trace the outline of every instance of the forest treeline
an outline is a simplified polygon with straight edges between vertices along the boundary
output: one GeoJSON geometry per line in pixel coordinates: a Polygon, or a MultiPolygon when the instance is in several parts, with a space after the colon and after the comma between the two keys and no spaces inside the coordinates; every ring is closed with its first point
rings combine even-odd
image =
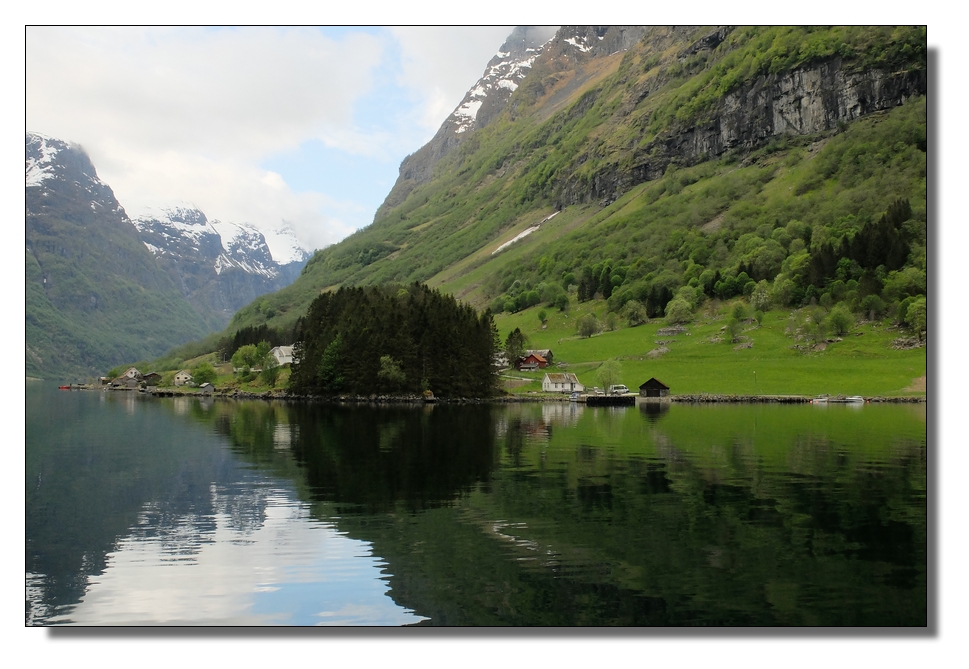
{"type": "Polygon", "coordinates": [[[297,325],[295,335],[294,362],[289,383],[290,391],[296,393],[356,395],[421,393],[428,390],[440,397],[487,397],[495,393],[498,384],[493,357],[500,347],[497,331],[490,312],[478,313],[474,308],[457,302],[454,298],[416,282],[406,286],[396,284],[362,287],[348,287],[319,295],[297,325]]]}

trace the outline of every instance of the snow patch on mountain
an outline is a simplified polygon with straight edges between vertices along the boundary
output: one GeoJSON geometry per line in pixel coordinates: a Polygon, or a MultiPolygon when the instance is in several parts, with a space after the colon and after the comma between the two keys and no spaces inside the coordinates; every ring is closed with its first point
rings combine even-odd
{"type": "Polygon", "coordinates": [[[478,127],[478,114],[487,99],[502,94],[504,100],[515,91],[547,44],[552,41],[554,34],[540,44],[523,48],[523,44],[516,42],[512,44],[510,39],[496,54],[489,63],[483,76],[467,94],[445,122],[455,134],[461,134],[478,127]]]}
{"type": "Polygon", "coordinates": [[[263,230],[262,234],[274,260],[282,266],[293,262],[301,262],[309,258],[310,254],[308,250],[301,245],[291,227],[284,226],[274,230],[263,230]]]}
{"type": "Polygon", "coordinates": [[[53,176],[54,166],[54,159],[59,152],[61,147],[56,146],[63,143],[48,137],[34,133],[27,133],[26,180],[26,187],[33,187],[40,186],[44,180],[53,176]]]}
{"type": "Polygon", "coordinates": [[[69,172],[64,158],[74,166],[72,174],[77,174],[79,170],[83,177],[84,183],[75,180],[74,183],[81,187],[97,200],[105,187],[96,174],[86,155],[79,146],[38,133],[27,132],[25,150],[25,187],[43,187],[45,181],[62,178],[69,172]],[[77,164],[79,158],[81,163],[77,164]]]}
{"type": "MultiPolygon", "coordinates": [[[[563,41],[575,47],[584,53],[589,51],[593,48],[589,45],[585,36],[578,35],[572,38],[567,38],[563,41]]],[[[599,37],[600,40],[604,38],[599,37]]]]}

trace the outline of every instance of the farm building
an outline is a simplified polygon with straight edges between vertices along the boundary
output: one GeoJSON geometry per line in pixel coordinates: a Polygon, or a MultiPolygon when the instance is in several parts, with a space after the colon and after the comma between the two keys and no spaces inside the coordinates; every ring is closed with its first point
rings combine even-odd
{"type": "Polygon", "coordinates": [[[639,388],[639,394],[643,397],[668,397],[670,388],[665,384],[654,377],[642,384],[639,388]]]}
{"type": "Polygon", "coordinates": [[[526,356],[534,354],[540,357],[545,360],[547,364],[553,364],[553,354],[550,349],[546,349],[532,350],[530,349],[525,351],[526,356]]]}
{"type": "Polygon", "coordinates": [[[520,371],[532,371],[543,368],[548,367],[548,361],[542,356],[535,353],[529,353],[526,357],[520,358],[516,361],[516,369],[520,371]]]}
{"type": "Polygon", "coordinates": [[[560,392],[564,393],[577,392],[584,392],[584,387],[573,373],[546,373],[543,379],[542,388],[543,392],[560,392]]]}
{"type": "Polygon", "coordinates": [[[287,346],[276,346],[269,352],[276,360],[279,366],[282,366],[293,363],[293,345],[287,346]]]}
{"type": "Polygon", "coordinates": [[[179,371],[175,374],[173,382],[175,386],[180,386],[188,384],[193,378],[191,374],[188,370],[183,369],[179,371]]]}

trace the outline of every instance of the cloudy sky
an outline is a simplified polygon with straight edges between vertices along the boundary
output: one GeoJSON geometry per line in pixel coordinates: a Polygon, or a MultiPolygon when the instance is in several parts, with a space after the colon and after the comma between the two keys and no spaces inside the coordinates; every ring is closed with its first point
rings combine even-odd
{"type": "Polygon", "coordinates": [[[428,141],[478,78],[513,27],[490,27],[308,28],[228,28],[26,27],[26,129],[82,145],[129,215],[176,204],[194,204],[211,219],[251,223],[269,229],[290,225],[306,245],[319,249],[368,224],[395,181],[401,160],[428,141]]]}

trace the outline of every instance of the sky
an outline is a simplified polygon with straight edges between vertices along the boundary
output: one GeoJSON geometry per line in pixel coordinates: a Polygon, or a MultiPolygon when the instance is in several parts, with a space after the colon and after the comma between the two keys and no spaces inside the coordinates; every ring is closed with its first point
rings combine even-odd
{"type": "Polygon", "coordinates": [[[173,206],[195,205],[211,219],[252,224],[267,230],[290,226],[308,249],[324,247],[369,224],[397,178],[400,162],[427,142],[476,82],[513,27],[278,27],[192,28],[31,26],[26,28],[26,130],[81,145],[130,217],[173,206]]]}

